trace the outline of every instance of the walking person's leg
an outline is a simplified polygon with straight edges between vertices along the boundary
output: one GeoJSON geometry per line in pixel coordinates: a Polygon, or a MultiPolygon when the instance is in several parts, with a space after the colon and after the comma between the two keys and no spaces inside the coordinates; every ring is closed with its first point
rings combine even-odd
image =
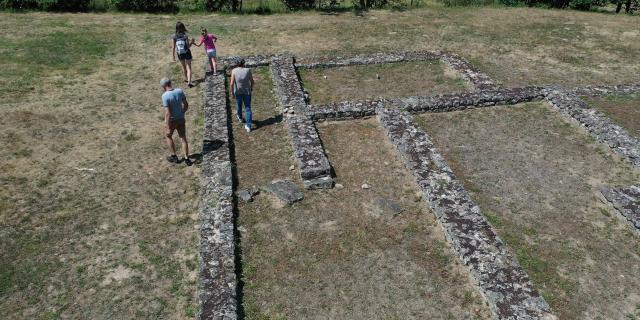
{"type": "Polygon", "coordinates": [[[170,162],[175,163],[179,162],[177,160],[175,144],[172,138],[173,133],[174,129],[170,126],[171,127],[165,127],[165,141],[169,147],[171,154],[167,159],[170,162]]]}
{"type": "Polygon", "coordinates": [[[236,97],[236,106],[237,104],[236,112],[236,116],[239,122],[242,123],[242,117],[243,109],[242,111],[243,101],[243,95],[241,94],[237,94],[236,97]]]}
{"type": "Polygon", "coordinates": [[[252,120],[251,100],[251,96],[252,95],[248,94],[246,96],[245,94],[243,98],[245,110],[246,123],[246,127],[248,127],[250,131],[252,120]]]}
{"type": "Polygon", "coordinates": [[[188,82],[187,69],[186,61],[187,60],[183,59],[178,60],[180,61],[182,69],[184,80],[185,78],[185,82],[188,82]]]}
{"type": "Polygon", "coordinates": [[[211,58],[212,68],[214,74],[218,73],[217,72],[217,60],[216,56],[215,56],[211,58]]]}
{"type": "Polygon", "coordinates": [[[191,64],[191,60],[189,59],[190,60],[186,60],[186,71],[187,79],[189,86],[192,86],[192,77],[191,64]]]}
{"type": "Polygon", "coordinates": [[[182,146],[182,150],[184,154],[184,157],[185,161],[188,165],[190,164],[189,155],[189,147],[186,135],[186,126],[184,118],[176,127],[179,136],[181,140],[182,146]]]}

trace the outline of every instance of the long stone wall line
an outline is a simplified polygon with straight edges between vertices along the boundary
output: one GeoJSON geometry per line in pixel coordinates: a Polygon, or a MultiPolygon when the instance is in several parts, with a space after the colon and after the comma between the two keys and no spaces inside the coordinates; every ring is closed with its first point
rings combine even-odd
{"type": "Polygon", "coordinates": [[[486,74],[478,70],[469,62],[465,59],[457,55],[449,53],[442,53],[441,58],[440,56],[441,61],[448,65],[453,69],[462,74],[463,78],[471,83],[476,90],[480,91],[491,90],[495,90],[501,88],[498,84],[486,74]]]}
{"type": "Polygon", "coordinates": [[[606,199],[636,228],[636,230],[640,231],[640,185],[633,186],[622,188],[604,188],[600,191],[606,199]]]}
{"type": "Polygon", "coordinates": [[[434,112],[445,112],[498,105],[508,105],[540,100],[544,99],[546,90],[541,87],[522,87],[487,91],[469,92],[429,96],[417,96],[372,100],[363,100],[336,102],[323,105],[312,105],[307,108],[307,114],[313,121],[334,120],[347,120],[373,116],[377,107],[390,104],[413,113],[434,112]]]}
{"type": "Polygon", "coordinates": [[[573,88],[570,92],[580,96],[602,96],[606,95],[627,94],[635,94],[640,93],[640,84],[622,84],[620,85],[614,85],[592,86],[586,86],[573,88]]]}
{"type": "Polygon", "coordinates": [[[587,103],[582,100],[574,93],[557,88],[551,88],[546,97],[547,101],[564,115],[573,120],[586,129],[588,133],[601,142],[606,144],[616,152],[629,160],[636,168],[640,168],[640,140],[630,136],[627,130],[616,124],[602,113],[588,106],[587,103]]]}
{"type": "Polygon", "coordinates": [[[251,68],[265,66],[269,65],[276,55],[256,55],[254,56],[230,56],[219,58],[218,63],[222,67],[218,69],[224,69],[233,67],[240,59],[245,59],[245,66],[251,68]]]}
{"type": "Polygon", "coordinates": [[[200,310],[197,319],[233,320],[237,319],[237,281],[236,277],[233,202],[232,166],[230,159],[229,139],[225,84],[225,78],[223,74],[207,76],[205,81],[204,96],[204,114],[205,120],[202,171],[201,177],[200,230],[200,255],[201,259],[200,270],[199,296],[200,310]]]}
{"type": "Polygon", "coordinates": [[[550,313],[548,304],[534,288],[528,276],[518,263],[510,254],[462,185],[456,178],[441,156],[435,149],[428,135],[414,123],[412,116],[403,111],[395,109],[379,108],[376,114],[391,141],[396,147],[406,166],[416,179],[426,201],[436,215],[454,249],[463,263],[469,268],[472,277],[487,300],[492,311],[498,319],[556,319],[550,313]]]}
{"type": "Polygon", "coordinates": [[[385,52],[361,54],[346,56],[302,57],[296,59],[296,66],[303,68],[323,68],[338,67],[358,65],[379,64],[403,62],[420,61],[436,60],[440,58],[440,52],[432,51],[402,51],[398,52],[385,52]]]}
{"type": "Polygon", "coordinates": [[[294,152],[305,188],[312,189],[332,188],[334,183],[331,173],[331,167],[313,121],[306,114],[307,106],[292,58],[278,58],[271,61],[271,72],[274,82],[276,96],[281,107],[286,110],[284,119],[291,139],[294,152]]]}

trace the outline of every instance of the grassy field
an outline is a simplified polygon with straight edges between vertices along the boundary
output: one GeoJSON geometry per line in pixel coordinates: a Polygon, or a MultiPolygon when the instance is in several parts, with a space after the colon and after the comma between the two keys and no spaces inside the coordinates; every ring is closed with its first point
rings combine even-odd
{"type": "MultiPolygon", "coordinates": [[[[476,66],[508,86],[554,83],[565,85],[613,83],[640,81],[638,17],[523,8],[508,9],[494,8],[450,9],[433,6],[405,12],[373,11],[362,15],[309,13],[259,16],[205,15],[54,14],[42,13],[14,14],[0,13],[0,48],[2,127],[5,132],[0,139],[7,148],[0,156],[0,314],[19,319],[77,318],[192,318],[196,311],[198,166],[168,165],[163,158],[168,154],[163,144],[158,79],[168,75],[180,82],[179,65],[170,59],[169,37],[176,20],[183,20],[192,31],[203,25],[219,36],[219,55],[291,52],[300,55],[348,53],[395,50],[445,49],[469,58],[476,66]]],[[[188,115],[188,130],[194,154],[201,148],[201,87],[186,90],[193,106],[188,115]]],[[[194,49],[195,80],[202,77],[204,54],[194,49]]],[[[332,161],[345,168],[346,176],[359,163],[332,157],[332,161]]],[[[284,143],[287,138],[277,123],[268,129],[279,139],[270,143],[284,143]]],[[[442,301],[452,304],[462,301],[444,289],[442,301]]],[[[289,150],[271,156],[276,159],[289,157],[289,150]]],[[[333,136],[334,129],[326,128],[325,137],[333,136]]],[[[273,175],[287,175],[280,166],[273,175]]],[[[273,178],[265,174],[256,184],[273,178]]],[[[255,302],[263,313],[258,292],[255,302]]],[[[463,314],[465,310],[453,308],[454,314],[463,314]]],[[[454,281],[460,289],[466,284],[454,281]]]]}
{"type": "Polygon", "coordinates": [[[429,62],[384,64],[369,66],[354,66],[334,68],[303,69],[299,71],[304,88],[309,92],[311,103],[316,104],[361,99],[374,99],[382,97],[390,97],[390,93],[398,97],[424,94],[428,92],[433,94],[440,93],[450,93],[470,90],[470,86],[457,73],[438,61],[427,61],[429,62]]]}
{"type": "MultiPolygon", "coordinates": [[[[434,319],[488,319],[489,314],[483,300],[473,288],[465,271],[452,255],[440,227],[436,224],[434,216],[424,207],[412,177],[408,175],[374,119],[362,122],[322,125],[319,130],[339,183],[345,187],[327,191],[309,191],[302,202],[286,207],[262,192],[252,203],[244,203],[239,206],[239,226],[241,233],[244,308],[248,319],[315,319],[319,318],[384,319],[420,318],[427,315],[434,319]],[[381,198],[390,199],[403,207],[405,211],[397,215],[379,208],[376,201],[381,198]],[[361,189],[362,183],[367,183],[371,189],[361,189]]],[[[288,168],[289,142],[278,137],[264,148],[257,143],[271,139],[276,124],[256,130],[250,136],[234,125],[240,189],[263,185],[273,179],[288,178],[302,184],[288,168]]],[[[259,105],[258,120],[273,117],[272,106],[259,105]]]]}
{"type": "Polygon", "coordinates": [[[583,130],[564,121],[560,115],[545,103],[531,103],[512,107],[501,107],[421,116],[422,123],[456,174],[463,182],[488,219],[531,277],[533,282],[561,319],[633,319],[639,315],[640,299],[640,283],[634,275],[640,272],[640,235],[603,201],[598,189],[607,186],[626,186],[638,180],[640,174],[618,158],[606,147],[594,141],[583,130]]]}

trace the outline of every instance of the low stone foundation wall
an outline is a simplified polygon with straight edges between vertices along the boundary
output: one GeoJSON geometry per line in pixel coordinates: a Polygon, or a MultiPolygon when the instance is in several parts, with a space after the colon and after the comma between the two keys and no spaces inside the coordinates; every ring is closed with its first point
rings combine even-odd
{"type": "Polygon", "coordinates": [[[330,188],[333,187],[333,180],[331,177],[331,166],[326,156],[318,134],[314,124],[307,116],[301,115],[294,115],[286,118],[287,128],[292,141],[294,152],[300,172],[305,188],[310,189],[330,188]]]}
{"type": "Polygon", "coordinates": [[[428,96],[420,96],[401,98],[398,99],[400,107],[413,113],[430,112],[444,112],[464,110],[470,108],[491,106],[498,105],[509,105],[544,99],[545,95],[545,90],[540,87],[525,87],[523,88],[517,88],[493,90],[475,92],[428,96]]]}
{"type": "Polygon", "coordinates": [[[197,319],[235,320],[237,316],[237,286],[235,256],[235,236],[234,231],[232,165],[230,159],[229,139],[225,84],[225,75],[208,75],[205,80],[204,99],[204,114],[205,118],[203,156],[201,183],[200,224],[200,274],[199,293],[200,311],[197,319]]]}
{"type": "Polygon", "coordinates": [[[457,55],[448,53],[443,53],[440,58],[442,62],[443,62],[461,74],[463,78],[472,84],[475,90],[481,91],[488,90],[495,90],[500,88],[500,86],[486,74],[478,70],[465,59],[457,55]]]}
{"type": "Polygon", "coordinates": [[[406,52],[397,52],[377,53],[363,54],[348,56],[304,57],[296,59],[296,66],[303,68],[323,68],[338,67],[358,65],[381,64],[404,62],[435,60],[440,59],[440,52],[422,51],[408,51],[406,52]]]}
{"type": "Polygon", "coordinates": [[[218,69],[226,69],[231,68],[241,59],[245,59],[245,66],[251,68],[264,66],[268,66],[271,62],[274,59],[275,55],[258,55],[254,56],[229,56],[222,58],[218,59],[218,63],[221,67],[218,69]]]}
{"type": "Polygon", "coordinates": [[[604,188],[600,191],[606,199],[634,226],[638,230],[640,230],[640,185],[623,188],[604,188]]]}
{"type": "Polygon", "coordinates": [[[640,168],[640,141],[630,136],[626,130],[615,123],[600,112],[590,107],[574,93],[557,88],[550,90],[546,98],[548,102],[564,115],[580,124],[590,134],[599,141],[609,146],[617,153],[628,159],[636,168],[640,168]]]}
{"type": "Polygon", "coordinates": [[[547,90],[541,87],[525,87],[475,92],[469,92],[430,96],[418,96],[372,100],[366,100],[346,101],[321,105],[312,105],[308,107],[306,113],[313,121],[334,120],[346,120],[374,116],[377,108],[383,105],[392,105],[396,107],[413,113],[434,112],[446,112],[463,110],[471,108],[484,107],[498,105],[509,105],[539,100],[543,100],[547,90]]]}
{"type": "Polygon", "coordinates": [[[453,54],[436,51],[406,51],[402,52],[374,53],[349,56],[315,57],[300,58],[296,60],[296,66],[304,68],[323,68],[347,66],[357,65],[378,64],[420,61],[437,60],[441,61],[456,71],[477,90],[495,90],[501,87],[487,75],[474,67],[465,59],[457,55],[453,54]]]}
{"type": "Polygon", "coordinates": [[[358,101],[347,101],[327,104],[325,105],[309,106],[306,111],[306,113],[313,121],[334,120],[348,120],[374,116],[376,113],[376,108],[382,105],[382,100],[360,100],[358,101]]]}
{"type": "Polygon", "coordinates": [[[462,185],[456,178],[440,154],[438,154],[426,133],[419,128],[408,113],[394,109],[378,108],[378,118],[391,141],[397,148],[409,171],[414,175],[426,201],[435,213],[444,229],[448,239],[461,260],[470,270],[472,277],[487,300],[492,311],[498,319],[555,319],[549,312],[549,306],[534,288],[528,277],[516,260],[512,257],[462,185]]]}
{"type": "Polygon", "coordinates": [[[601,96],[605,95],[626,94],[633,94],[640,93],[640,84],[624,84],[622,85],[615,85],[593,86],[588,86],[573,88],[570,92],[580,96],[601,96]]]}
{"type": "Polygon", "coordinates": [[[325,153],[314,123],[306,114],[307,107],[297,74],[291,58],[280,58],[272,60],[271,71],[274,82],[277,99],[282,109],[292,109],[294,114],[288,114],[284,117],[291,140],[294,152],[305,188],[310,189],[332,188],[334,182],[331,176],[331,167],[325,153]]]}
{"type": "Polygon", "coordinates": [[[304,94],[293,63],[293,59],[289,57],[290,58],[277,58],[271,61],[271,72],[275,87],[275,94],[280,105],[283,109],[288,108],[293,108],[297,114],[303,114],[306,108],[306,102],[304,94]]]}

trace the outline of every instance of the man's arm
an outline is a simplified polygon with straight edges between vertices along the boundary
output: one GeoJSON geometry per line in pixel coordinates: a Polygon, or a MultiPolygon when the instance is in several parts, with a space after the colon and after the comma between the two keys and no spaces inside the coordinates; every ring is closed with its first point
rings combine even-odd
{"type": "Polygon", "coordinates": [[[231,76],[230,80],[231,86],[230,84],[231,93],[232,97],[235,97],[235,76],[233,70],[231,72],[231,76]]]}
{"type": "Polygon", "coordinates": [[[188,102],[185,94],[183,92],[182,96],[183,110],[183,112],[186,112],[187,111],[189,107],[189,103],[188,102]]]}

